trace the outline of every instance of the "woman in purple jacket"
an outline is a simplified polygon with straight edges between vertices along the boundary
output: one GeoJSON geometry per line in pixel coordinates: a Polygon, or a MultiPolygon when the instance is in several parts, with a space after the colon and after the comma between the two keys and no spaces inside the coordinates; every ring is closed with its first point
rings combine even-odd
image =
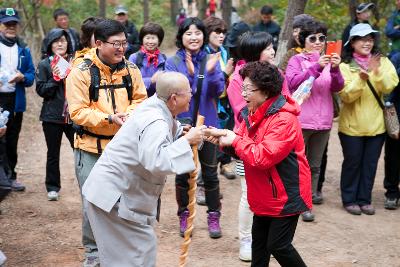
{"type": "MultiPolygon", "coordinates": [[[[210,126],[217,127],[217,115],[216,102],[219,96],[223,93],[224,87],[224,76],[219,64],[220,53],[207,55],[204,47],[208,39],[205,27],[202,21],[197,18],[187,18],[180,26],[176,38],[176,44],[179,49],[174,56],[168,59],[165,66],[167,71],[175,71],[184,74],[189,80],[191,87],[193,96],[190,102],[189,111],[178,115],[178,119],[183,123],[189,124],[193,124],[198,113],[205,117],[205,125],[210,126]],[[204,73],[200,73],[202,63],[204,66],[204,73]]],[[[219,197],[219,183],[217,171],[217,167],[218,163],[216,157],[217,146],[206,141],[199,153],[199,158],[201,165],[202,176],[204,183],[208,217],[208,228],[210,237],[215,238],[221,237],[221,231],[219,223],[221,205],[219,197]]],[[[180,232],[182,237],[187,227],[187,220],[189,213],[187,208],[188,202],[188,191],[189,187],[188,182],[189,174],[176,175],[176,194],[178,205],[178,214],[180,221],[180,232]]]]}
{"type": "MultiPolygon", "coordinates": [[[[306,154],[311,169],[312,177],[313,204],[322,204],[322,196],[317,193],[317,188],[320,170],[322,156],[327,143],[328,142],[333,120],[333,109],[332,92],[340,91],[344,85],[343,78],[338,67],[341,60],[339,54],[325,55],[321,55],[324,49],[325,45],[327,30],[325,25],[316,21],[307,22],[299,35],[300,44],[304,51],[294,56],[289,60],[286,72],[286,77],[290,92],[293,93],[303,82],[311,77],[315,77],[309,97],[305,100],[301,106],[300,120],[302,125],[304,141],[306,145],[306,154]]],[[[311,211],[307,211],[302,214],[303,221],[314,221],[314,215],[311,211]]]]}
{"type": "Polygon", "coordinates": [[[159,24],[148,22],[141,29],[139,35],[140,42],[142,46],[139,51],[133,54],[129,57],[129,61],[137,65],[141,72],[143,80],[147,90],[148,97],[152,96],[155,92],[155,82],[159,73],[164,70],[165,66],[166,56],[160,52],[159,48],[163,40],[164,36],[164,30],[159,24]]]}

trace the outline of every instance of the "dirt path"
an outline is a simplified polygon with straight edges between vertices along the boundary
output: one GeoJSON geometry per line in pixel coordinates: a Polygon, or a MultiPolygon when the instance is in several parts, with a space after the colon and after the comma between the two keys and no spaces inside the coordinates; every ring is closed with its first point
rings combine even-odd
{"type": "MultiPolygon", "coordinates": [[[[44,173],[46,153],[46,147],[38,117],[41,100],[32,91],[28,96],[28,111],[25,115],[19,149],[19,160],[18,171],[20,180],[27,185],[27,191],[23,193],[14,193],[0,204],[3,213],[0,217],[0,247],[9,258],[8,266],[80,266],[83,258],[83,249],[80,242],[81,222],[81,207],[78,186],[75,178],[72,151],[64,138],[62,153],[62,184],[61,199],[57,202],[47,201],[44,183],[44,173]]],[[[352,216],[344,212],[340,205],[339,180],[341,161],[341,151],[335,128],[332,135],[329,150],[329,160],[327,178],[324,189],[325,204],[315,207],[316,221],[312,223],[299,223],[294,244],[309,266],[400,266],[399,244],[400,240],[400,210],[390,212],[383,209],[382,168],[383,164],[381,159],[373,196],[373,201],[377,209],[376,216],[352,216]]],[[[229,181],[221,177],[221,185],[224,196],[222,221],[223,237],[218,240],[212,240],[207,236],[206,215],[205,208],[197,206],[198,210],[188,266],[200,267],[207,266],[248,266],[250,264],[239,262],[238,255],[237,210],[240,193],[240,180],[229,181]]],[[[157,266],[178,266],[180,239],[178,232],[178,226],[173,179],[169,179],[163,195],[161,222],[156,226],[159,242],[157,266]]],[[[271,266],[279,266],[274,260],[271,266]]]]}

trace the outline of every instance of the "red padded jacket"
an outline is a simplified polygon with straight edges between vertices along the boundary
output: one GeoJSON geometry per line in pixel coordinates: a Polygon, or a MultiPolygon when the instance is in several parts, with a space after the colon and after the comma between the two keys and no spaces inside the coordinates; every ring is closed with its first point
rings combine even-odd
{"type": "Polygon", "coordinates": [[[293,99],[287,96],[279,95],[268,100],[259,107],[254,114],[249,115],[246,107],[242,112],[243,120],[236,132],[237,136],[232,145],[236,154],[244,163],[246,177],[248,202],[252,211],[259,216],[283,217],[301,213],[312,208],[311,177],[310,169],[305,154],[305,147],[300,124],[298,118],[300,108],[293,99]]]}

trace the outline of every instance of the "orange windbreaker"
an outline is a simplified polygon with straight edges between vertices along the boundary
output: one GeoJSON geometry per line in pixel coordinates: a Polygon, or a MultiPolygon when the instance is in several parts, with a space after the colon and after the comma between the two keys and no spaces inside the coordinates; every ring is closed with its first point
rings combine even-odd
{"type": "MultiPolygon", "coordinates": [[[[85,130],[97,135],[114,136],[121,126],[108,123],[108,115],[119,112],[125,112],[130,113],[140,103],[147,98],[146,89],[141,76],[140,70],[132,63],[126,61],[132,79],[133,89],[132,100],[129,101],[126,88],[110,89],[100,89],[97,103],[89,99],[89,87],[91,83],[90,66],[83,60],[79,63],[74,65],[66,80],[66,94],[70,116],[72,120],[75,124],[83,126],[85,130]],[[112,101],[112,95],[114,93],[116,112],[114,112],[112,101]]],[[[129,73],[126,67],[115,70],[112,74],[110,67],[101,62],[96,54],[95,48],[84,55],[83,59],[88,59],[99,68],[100,74],[100,85],[119,84],[123,84],[122,77],[129,73]]],[[[82,136],[76,135],[74,146],[87,152],[96,153],[104,149],[110,139],[100,139],[84,134],[82,136]],[[101,145],[101,150],[98,149],[101,145]]]]}

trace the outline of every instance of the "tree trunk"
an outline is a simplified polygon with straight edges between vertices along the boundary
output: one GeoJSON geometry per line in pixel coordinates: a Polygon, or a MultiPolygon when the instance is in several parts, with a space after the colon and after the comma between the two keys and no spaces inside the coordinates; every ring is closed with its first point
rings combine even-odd
{"type": "Polygon", "coordinates": [[[106,0],[99,0],[99,17],[105,18],[106,16],[106,0]]]}
{"type": "Polygon", "coordinates": [[[176,25],[176,17],[178,14],[180,6],[180,1],[178,0],[170,0],[171,10],[171,23],[174,25],[176,25]]]}
{"type": "Polygon", "coordinates": [[[284,25],[279,37],[279,44],[276,55],[276,63],[279,64],[283,58],[287,51],[287,46],[290,39],[291,41],[293,28],[292,29],[294,15],[295,16],[304,13],[305,7],[307,3],[307,0],[289,0],[288,2],[288,6],[285,17],[284,25]]]}
{"type": "Polygon", "coordinates": [[[358,1],[356,0],[349,0],[349,13],[351,18],[351,22],[355,21],[356,17],[356,9],[358,5],[358,1]]]}
{"type": "Polygon", "coordinates": [[[205,20],[206,14],[207,4],[207,0],[198,0],[196,1],[198,12],[198,17],[203,20],[204,18],[205,20]]]}
{"type": "Polygon", "coordinates": [[[223,19],[227,25],[228,29],[230,28],[231,22],[232,4],[232,0],[222,0],[223,9],[222,10],[222,15],[223,19]]]}
{"type": "Polygon", "coordinates": [[[143,16],[144,24],[146,24],[149,20],[149,0],[143,0],[143,16]]]}

